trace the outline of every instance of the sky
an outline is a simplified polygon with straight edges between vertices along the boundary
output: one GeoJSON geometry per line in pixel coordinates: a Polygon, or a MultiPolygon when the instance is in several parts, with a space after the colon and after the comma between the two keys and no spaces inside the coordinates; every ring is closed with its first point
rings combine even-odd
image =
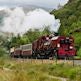
{"type": "Polygon", "coordinates": [[[0,0],[0,6],[12,6],[25,5],[32,5],[44,7],[47,8],[45,7],[50,8],[56,8],[58,4],[59,4],[63,5],[67,3],[68,0],[0,0]]]}

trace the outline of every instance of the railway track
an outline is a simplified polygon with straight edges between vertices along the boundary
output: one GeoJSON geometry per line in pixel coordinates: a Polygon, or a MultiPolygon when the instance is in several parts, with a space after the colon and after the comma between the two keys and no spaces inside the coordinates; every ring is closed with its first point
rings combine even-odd
{"type": "Polygon", "coordinates": [[[54,60],[46,59],[28,59],[16,58],[11,59],[14,61],[21,62],[34,63],[38,64],[45,63],[53,63],[57,64],[62,63],[66,63],[76,65],[81,65],[81,60],[69,60],[63,59],[65,60],[60,59],[58,60],[52,59],[54,60]]]}

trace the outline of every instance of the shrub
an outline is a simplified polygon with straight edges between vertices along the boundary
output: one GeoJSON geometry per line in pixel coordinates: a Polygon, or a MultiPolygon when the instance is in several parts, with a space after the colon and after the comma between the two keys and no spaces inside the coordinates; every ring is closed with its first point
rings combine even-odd
{"type": "Polygon", "coordinates": [[[0,57],[4,56],[6,53],[5,49],[0,47],[0,57]]]}
{"type": "Polygon", "coordinates": [[[80,56],[81,58],[81,47],[80,47],[77,53],[79,57],[80,56]]]}

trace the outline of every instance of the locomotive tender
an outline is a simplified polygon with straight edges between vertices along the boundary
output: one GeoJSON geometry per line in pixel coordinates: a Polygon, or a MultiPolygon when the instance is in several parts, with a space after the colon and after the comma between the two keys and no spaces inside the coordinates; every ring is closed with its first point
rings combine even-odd
{"type": "Polygon", "coordinates": [[[71,37],[61,36],[47,35],[48,36],[43,36],[36,40],[31,44],[21,45],[20,47],[16,48],[11,48],[10,53],[11,56],[14,57],[25,57],[40,58],[45,58],[54,57],[61,58],[68,57],[72,57],[76,55],[76,50],[74,46],[74,41],[73,37],[69,36],[71,37]]]}

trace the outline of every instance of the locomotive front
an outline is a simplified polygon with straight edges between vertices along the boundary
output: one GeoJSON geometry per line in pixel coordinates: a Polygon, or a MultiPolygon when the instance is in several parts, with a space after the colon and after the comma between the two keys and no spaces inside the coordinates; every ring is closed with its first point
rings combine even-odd
{"type": "Polygon", "coordinates": [[[57,50],[59,58],[60,57],[72,57],[76,55],[76,50],[74,46],[74,39],[71,37],[60,36],[58,39],[57,50]]]}

